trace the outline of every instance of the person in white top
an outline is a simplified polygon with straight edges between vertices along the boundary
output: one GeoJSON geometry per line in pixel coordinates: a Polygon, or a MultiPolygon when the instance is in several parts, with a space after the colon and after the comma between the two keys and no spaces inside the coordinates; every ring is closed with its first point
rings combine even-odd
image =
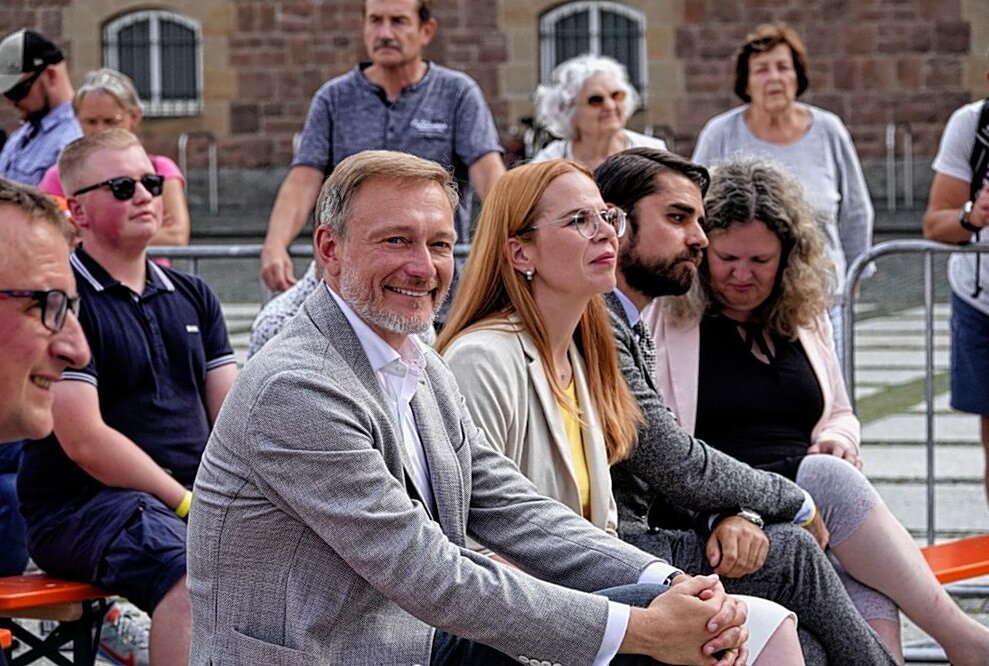
{"type": "Polygon", "coordinates": [[[537,87],[535,98],[537,122],[559,139],[547,145],[532,158],[533,163],[560,158],[572,160],[592,170],[609,156],[625,149],[640,146],[666,149],[666,144],[662,140],[626,129],[626,121],[639,105],[639,95],[629,81],[625,67],[611,58],[586,54],[564,61],[553,70],[550,84],[537,87]]]}

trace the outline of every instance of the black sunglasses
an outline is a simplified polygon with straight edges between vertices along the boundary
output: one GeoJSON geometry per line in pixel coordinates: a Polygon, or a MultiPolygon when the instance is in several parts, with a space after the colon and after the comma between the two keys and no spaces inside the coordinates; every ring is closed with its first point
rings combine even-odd
{"type": "Polygon", "coordinates": [[[34,84],[47,68],[47,66],[37,70],[28,78],[20,81],[8,90],[2,94],[11,101],[16,102],[21,100],[29,94],[34,84]]]}
{"type": "Polygon", "coordinates": [[[69,297],[66,292],[58,289],[48,290],[15,290],[0,290],[0,300],[15,298],[27,298],[37,301],[41,309],[41,319],[44,326],[53,333],[59,333],[64,327],[68,311],[72,311],[74,315],[78,317],[80,306],[80,296],[69,297]]]}
{"type": "Polygon", "coordinates": [[[132,198],[136,191],[136,183],[138,182],[154,197],[160,196],[163,190],[164,176],[156,174],[143,175],[138,181],[128,176],[117,177],[77,190],[72,194],[75,196],[95,190],[105,186],[109,187],[113,195],[117,200],[126,201],[132,198]]]}
{"type": "MultiPolygon", "coordinates": [[[[599,107],[604,104],[606,97],[603,95],[595,94],[589,96],[586,101],[589,106],[594,107],[599,107]]],[[[621,103],[625,100],[626,94],[625,90],[616,90],[608,95],[615,103],[621,103]]]]}

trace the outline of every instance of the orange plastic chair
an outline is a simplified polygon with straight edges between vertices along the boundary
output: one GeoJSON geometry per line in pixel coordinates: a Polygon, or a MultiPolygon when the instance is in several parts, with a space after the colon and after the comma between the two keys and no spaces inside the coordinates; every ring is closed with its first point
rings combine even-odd
{"type": "Polygon", "coordinates": [[[937,578],[942,584],[989,574],[989,535],[975,536],[925,547],[921,549],[929,565],[937,578]]]}

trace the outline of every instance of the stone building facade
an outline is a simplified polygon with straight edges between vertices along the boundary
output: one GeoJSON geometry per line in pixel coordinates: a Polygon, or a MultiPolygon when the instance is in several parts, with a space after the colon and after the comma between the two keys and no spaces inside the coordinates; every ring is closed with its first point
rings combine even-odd
{"type": "MultiPolygon", "coordinates": [[[[638,14],[643,30],[644,106],[628,123],[635,129],[649,128],[673,137],[677,151],[688,154],[698,130],[709,117],[738,103],[732,93],[733,53],[752,25],[769,20],[786,20],[802,34],[808,44],[811,86],[803,99],[836,112],[847,122],[865,162],[882,157],[887,123],[911,128],[916,156],[933,156],[943,124],[954,107],[986,93],[986,46],[989,41],[989,4],[982,0],[627,0],[583,5],[622,6],[638,14]]],[[[201,106],[195,114],[173,117],[146,117],[141,129],[150,148],[174,156],[177,136],[183,132],[209,132],[218,139],[221,166],[236,168],[284,167],[291,159],[293,135],[301,129],[312,93],[326,80],[344,72],[364,56],[360,32],[361,0],[163,0],[152,6],[196,20],[201,38],[201,106]]],[[[568,3],[557,0],[434,0],[440,28],[427,56],[472,74],[486,93],[506,145],[518,140],[521,118],[531,114],[531,94],[540,77],[540,17],[568,3]]],[[[74,80],[103,63],[104,27],[115,18],[150,7],[145,0],[4,0],[0,5],[0,34],[25,26],[44,32],[64,46],[74,80]]],[[[0,127],[13,128],[16,116],[7,108],[0,110],[0,127]]]]}

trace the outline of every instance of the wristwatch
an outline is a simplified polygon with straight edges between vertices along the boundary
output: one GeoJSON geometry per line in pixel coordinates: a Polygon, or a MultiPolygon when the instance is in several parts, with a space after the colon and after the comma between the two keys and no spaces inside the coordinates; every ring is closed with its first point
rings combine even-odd
{"type": "Polygon", "coordinates": [[[736,515],[752,523],[761,529],[766,525],[760,514],[750,509],[744,508],[740,508],[736,515]]]}
{"type": "Polygon", "coordinates": [[[973,202],[969,199],[960,210],[958,219],[959,223],[964,229],[973,233],[979,233],[982,229],[974,225],[968,220],[973,207],[973,202]]]}

